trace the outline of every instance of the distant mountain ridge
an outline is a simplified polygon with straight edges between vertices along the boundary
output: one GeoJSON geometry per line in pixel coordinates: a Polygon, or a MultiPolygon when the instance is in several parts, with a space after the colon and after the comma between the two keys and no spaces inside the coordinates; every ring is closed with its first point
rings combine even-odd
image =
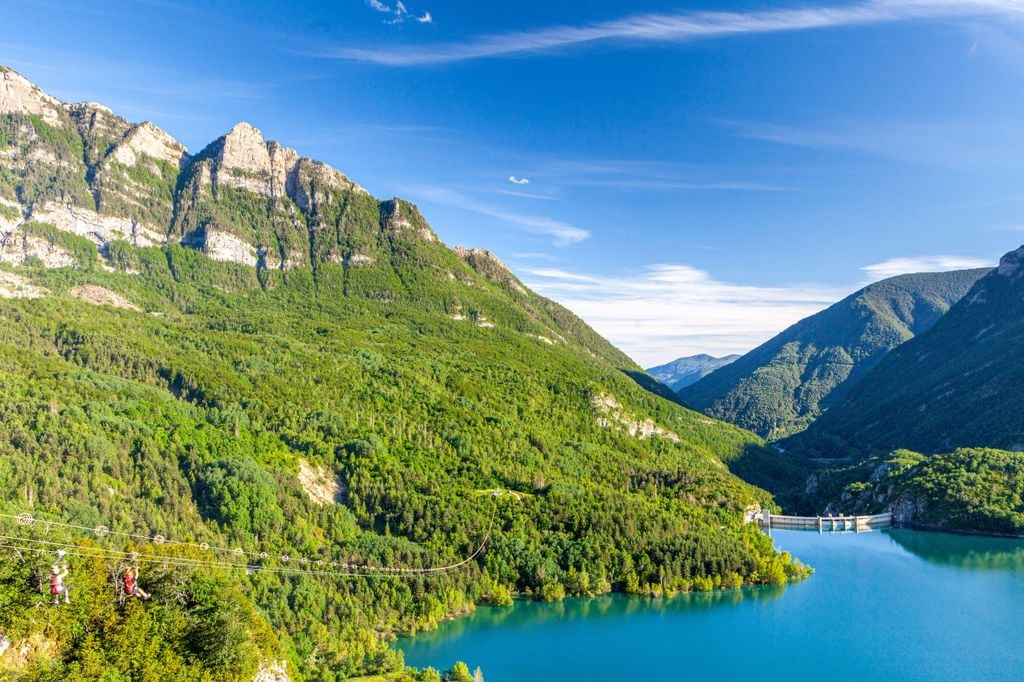
{"type": "MultiPolygon", "coordinates": [[[[533,333],[536,338],[561,344],[576,340],[629,373],[635,380],[643,374],[635,363],[558,304],[527,291],[518,279],[498,258],[486,250],[444,246],[415,205],[399,198],[380,201],[337,169],[265,138],[258,129],[243,121],[195,154],[151,122],[130,123],[98,102],[63,103],[14,71],[0,65],[0,257],[0,264],[54,268],[98,266],[120,271],[134,271],[132,248],[184,246],[220,263],[245,266],[254,270],[233,271],[238,284],[257,284],[266,290],[282,284],[296,271],[310,267],[314,278],[330,279],[340,272],[343,291],[357,296],[386,299],[417,287],[399,273],[409,260],[429,267],[449,292],[443,306],[451,316],[490,325],[484,311],[473,308],[464,291],[472,271],[526,301],[530,314],[546,319],[533,333]],[[567,328],[581,335],[568,340],[567,328]]],[[[649,381],[648,389],[675,398],[665,388],[649,381]]]]}
{"type": "Polygon", "coordinates": [[[823,311],[801,321],[734,362],[715,371],[677,393],[684,403],[713,417],[734,423],[775,441],[806,429],[822,412],[835,405],[851,387],[880,362],[890,350],[931,328],[988,270],[979,270],[901,275],[870,285],[823,311]]]}
{"type": "MultiPolygon", "coordinates": [[[[358,266],[376,262],[382,235],[429,242],[437,239],[415,207],[398,199],[380,202],[336,169],[264,138],[259,130],[243,121],[193,156],[181,143],[151,123],[132,124],[95,102],[66,104],[50,96],[21,75],[0,66],[0,114],[6,115],[0,127],[0,140],[7,149],[0,181],[0,229],[17,237],[32,223],[44,223],[90,240],[102,250],[118,240],[139,247],[181,242],[216,260],[249,265],[271,273],[326,262],[358,266]]],[[[18,259],[40,258],[44,264],[66,261],[66,250],[55,244],[43,245],[36,239],[7,239],[1,260],[18,265],[18,259]]]]}
{"type": "Polygon", "coordinates": [[[988,447],[1018,450],[1024,448],[1024,410],[1020,410],[1024,379],[1024,247],[1004,255],[997,269],[978,281],[966,296],[927,332],[894,350],[809,431],[792,441],[795,448],[820,457],[860,455],[906,448],[926,453],[947,452],[959,447],[988,447]]]}
{"type": "Polygon", "coordinates": [[[671,362],[647,369],[650,375],[673,390],[677,392],[681,389],[694,383],[713,371],[738,359],[741,355],[730,355],[719,358],[706,354],[700,354],[691,356],[681,357],[671,362]]]}

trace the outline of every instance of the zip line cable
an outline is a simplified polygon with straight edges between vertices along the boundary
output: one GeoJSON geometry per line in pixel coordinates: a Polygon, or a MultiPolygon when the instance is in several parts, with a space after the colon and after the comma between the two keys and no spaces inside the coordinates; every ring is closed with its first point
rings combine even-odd
{"type": "MultiPolygon", "coordinates": [[[[244,569],[255,572],[264,571],[284,573],[353,577],[401,577],[411,575],[433,575],[453,571],[470,563],[482,553],[490,539],[497,507],[495,500],[483,539],[473,553],[458,562],[442,566],[420,568],[379,566],[346,562],[328,562],[321,558],[293,557],[288,554],[274,555],[267,552],[258,552],[211,546],[207,543],[172,541],[161,535],[145,535],[112,531],[103,525],[92,528],[80,525],[37,519],[27,513],[15,515],[0,514],[0,519],[13,520],[23,526],[43,525],[47,527],[58,527],[91,532],[101,539],[113,536],[143,540],[158,546],[170,545],[195,548],[205,552],[225,552],[237,557],[253,557],[261,561],[297,562],[304,566],[312,563],[317,569],[282,566],[267,566],[260,563],[238,563],[221,560],[206,560],[157,554],[141,555],[136,552],[126,552],[98,547],[94,549],[77,545],[37,539],[0,535],[0,540],[67,548],[75,551],[64,551],[65,555],[106,559],[108,553],[136,561],[151,563],[168,563],[180,566],[244,569]]],[[[38,553],[50,553],[54,550],[37,547],[6,544],[0,544],[0,548],[14,549],[38,553]]]]}
{"type": "MultiPolygon", "coordinates": [[[[383,578],[384,579],[401,578],[402,574],[367,573],[332,571],[325,571],[280,567],[269,567],[265,566],[196,561],[183,562],[171,557],[142,555],[136,558],[120,556],[115,558],[151,564],[169,565],[188,568],[207,568],[244,569],[255,572],[268,572],[290,574],[305,574],[317,576],[383,578]]],[[[11,544],[0,543],[0,549],[9,549],[21,552],[29,552],[37,554],[48,555],[53,553],[51,549],[11,544]]],[[[65,551],[65,556],[106,560],[112,551],[98,548],[96,553],[91,553],[72,551],[65,551]]]]}
{"type": "Polygon", "coordinates": [[[92,532],[98,537],[103,538],[110,536],[116,536],[141,540],[161,545],[165,544],[170,545],[196,547],[202,550],[217,551],[233,554],[237,556],[246,555],[264,559],[269,558],[263,553],[248,552],[240,548],[235,549],[212,546],[204,542],[200,543],[168,540],[162,535],[146,535],[113,531],[104,525],[92,527],[40,519],[35,519],[31,514],[23,513],[18,515],[0,514],[0,518],[15,520],[21,525],[31,525],[40,524],[92,532]]]}
{"type": "MultiPolygon", "coordinates": [[[[140,555],[136,552],[128,552],[98,547],[83,547],[78,545],[28,538],[0,535],[0,541],[22,542],[53,547],[69,548],[73,551],[63,551],[63,555],[106,559],[108,555],[115,555],[119,558],[142,561],[153,563],[164,562],[173,563],[178,565],[228,567],[238,568],[244,565],[188,558],[184,557],[175,557],[163,555],[140,555]]],[[[41,551],[51,553],[55,550],[29,546],[17,545],[18,548],[28,551],[41,551]]]]}

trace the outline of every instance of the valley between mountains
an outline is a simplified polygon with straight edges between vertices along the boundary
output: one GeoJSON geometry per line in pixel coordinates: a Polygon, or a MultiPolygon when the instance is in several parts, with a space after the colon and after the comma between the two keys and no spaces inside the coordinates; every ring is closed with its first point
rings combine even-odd
{"type": "Polygon", "coordinates": [[[807,514],[838,513],[873,514],[893,510],[901,524],[930,529],[1024,536],[1024,422],[1017,408],[1023,379],[1021,349],[1024,251],[1023,247],[1006,254],[995,269],[903,275],[872,284],[822,312],[800,322],[749,353],[678,391],[679,398],[687,405],[748,428],[773,441],[776,454],[769,464],[763,459],[734,470],[771,490],[789,511],[807,514]]]}

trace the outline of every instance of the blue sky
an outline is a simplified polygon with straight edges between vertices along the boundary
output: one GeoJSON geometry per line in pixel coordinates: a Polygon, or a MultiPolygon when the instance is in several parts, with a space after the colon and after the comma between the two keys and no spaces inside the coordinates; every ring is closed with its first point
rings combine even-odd
{"type": "Polygon", "coordinates": [[[152,120],[196,151],[242,119],[259,127],[267,137],[329,162],[382,198],[397,195],[417,202],[445,243],[491,248],[534,288],[568,305],[640,362],[648,366],[685,354],[741,352],[870,280],[895,273],[987,264],[1024,242],[1024,3],[1017,0],[906,0],[777,2],[495,2],[355,0],[297,3],[145,1],[102,4],[41,0],[6,3],[0,30],[0,62],[15,68],[62,100],[98,100],[131,120],[152,120]]]}

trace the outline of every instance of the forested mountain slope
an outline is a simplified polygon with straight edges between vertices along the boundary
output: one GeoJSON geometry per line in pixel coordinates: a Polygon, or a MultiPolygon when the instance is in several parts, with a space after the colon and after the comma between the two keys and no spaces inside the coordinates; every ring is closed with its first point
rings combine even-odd
{"type": "Polygon", "coordinates": [[[694,383],[715,370],[732,362],[739,358],[739,355],[730,355],[719,358],[704,354],[699,354],[694,356],[681,357],[669,363],[648,369],[649,374],[673,390],[677,391],[694,383]]]}
{"type": "Polygon", "coordinates": [[[925,455],[906,450],[898,450],[886,455],[871,458],[840,468],[816,473],[810,480],[806,502],[813,513],[871,514],[892,510],[899,523],[908,523],[934,530],[1024,536],[1024,453],[982,448],[963,448],[949,453],[925,455]]]}
{"type": "MultiPolygon", "coordinates": [[[[0,658],[4,679],[52,679],[108,675],[250,680],[262,667],[322,681],[403,668],[399,654],[386,645],[396,633],[417,631],[486,600],[503,603],[512,592],[549,598],[619,589],[650,593],[791,580],[802,571],[742,518],[744,509],[771,499],[732,475],[723,463],[766,456],[755,435],[694,413],[645,390],[625,374],[641,370],[563,307],[533,294],[491,253],[443,246],[416,207],[402,200],[378,201],[337,171],[264,139],[244,123],[194,156],[155,126],[129,124],[97,104],[63,105],[12,71],[2,70],[0,85],[0,511],[131,533],[267,551],[256,563],[271,570],[282,553],[331,562],[427,567],[457,562],[476,550],[494,516],[486,551],[459,571],[431,577],[345,577],[148,564],[142,580],[154,601],[118,603],[110,575],[118,558],[70,558],[75,597],[71,606],[39,609],[50,557],[0,548],[0,622],[21,656],[0,658]]],[[[187,550],[3,522],[4,535],[74,545],[80,554],[137,550],[150,558],[187,550]]]]}
{"type": "Polygon", "coordinates": [[[840,402],[845,393],[881,361],[890,350],[928,329],[988,271],[984,270],[962,271],[898,276],[870,285],[825,310],[799,322],[736,361],[717,370],[678,393],[684,403],[711,416],[745,427],[774,441],[804,430],[823,412],[840,402]]]}
{"type": "Polygon", "coordinates": [[[838,405],[792,444],[802,453],[823,457],[860,456],[902,448],[928,453],[947,452],[960,447],[990,447],[1016,450],[1024,446],[1024,413],[1019,409],[1024,383],[1024,247],[1004,256],[998,268],[982,279],[931,330],[893,351],[843,399],[838,405]]]}

